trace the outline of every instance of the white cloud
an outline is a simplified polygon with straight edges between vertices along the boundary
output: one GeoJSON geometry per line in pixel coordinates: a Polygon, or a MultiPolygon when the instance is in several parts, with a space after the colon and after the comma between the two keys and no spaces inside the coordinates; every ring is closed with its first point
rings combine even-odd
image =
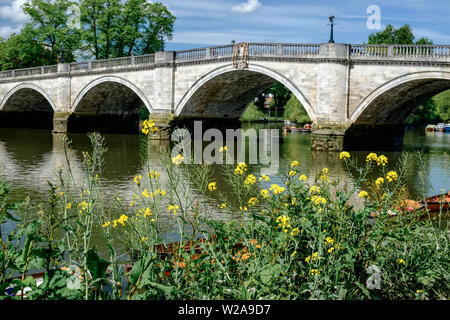
{"type": "Polygon", "coordinates": [[[248,0],[247,2],[243,2],[238,5],[232,7],[231,11],[233,12],[240,13],[249,13],[254,11],[260,8],[261,6],[261,2],[260,4],[258,0],[248,0]]]}
{"type": "Polygon", "coordinates": [[[19,33],[22,27],[23,26],[19,26],[15,28],[14,28],[10,26],[0,26],[0,37],[3,38],[7,38],[13,33],[19,33]]]}
{"type": "Polygon", "coordinates": [[[0,18],[3,19],[8,20],[13,22],[24,23],[28,22],[29,20],[28,16],[23,12],[22,7],[23,4],[29,0],[14,0],[13,2],[8,5],[4,5],[0,6],[0,18]]]}

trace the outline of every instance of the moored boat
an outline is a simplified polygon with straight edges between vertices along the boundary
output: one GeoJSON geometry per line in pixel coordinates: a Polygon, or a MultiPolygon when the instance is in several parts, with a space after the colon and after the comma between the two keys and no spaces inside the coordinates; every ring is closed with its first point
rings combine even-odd
{"type": "Polygon", "coordinates": [[[449,209],[450,201],[450,190],[446,195],[442,196],[443,195],[438,195],[426,198],[425,200],[421,200],[420,203],[424,205],[428,210],[432,212],[435,211],[440,211],[442,207],[442,211],[445,212],[449,209]]]}
{"type": "Polygon", "coordinates": [[[438,123],[435,127],[435,131],[440,131],[440,132],[444,131],[445,124],[443,123],[438,123]]]}
{"type": "Polygon", "coordinates": [[[446,123],[448,124],[445,124],[444,128],[444,132],[450,132],[450,123],[446,123]]]}
{"type": "Polygon", "coordinates": [[[425,132],[433,132],[435,131],[435,127],[437,126],[433,125],[427,125],[425,129],[425,132]]]}

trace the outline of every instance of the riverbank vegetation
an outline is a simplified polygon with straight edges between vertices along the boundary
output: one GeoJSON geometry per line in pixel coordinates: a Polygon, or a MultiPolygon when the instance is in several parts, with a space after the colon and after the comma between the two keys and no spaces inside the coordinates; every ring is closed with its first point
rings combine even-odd
{"type": "MultiPolygon", "coordinates": [[[[219,181],[212,178],[213,166],[186,164],[183,155],[163,158],[157,167],[150,166],[149,160],[143,159],[145,170],[134,177],[134,196],[127,200],[118,195],[110,198],[102,192],[105,143],[100,134],[88,134],[93,146],[92,151],[83,153],[83,181],[75,180],[71,166],[70,140],[64,140],[68,163],[56,171],[57,183],[49,183],[47,199],[36,205],[28,201],[15,205],[8,201],[8,188],[4,180],[0,184],[0,223],[4,224],[7,219],[17,221],[13,233],[2,235],[2,249],[0,255],[0,299],[26,299],[41,300],[64,299],[375,299],[448,299],[450,278],[449,231],[442,219],[443,211],[433,217],[427,212],[405,213],[402,203],[407,192],[405,185],[405,167],[414,155],[405,153],[394,170],[385,156],[372,153],[359,162],[349,152],[341,152],[340,158],[355,183],[349,189],[331,177],[328,169],[324,168],[314,176],[305,176],[298,161],[292,158],[281,176],[283,184],[277,184],[264,174],[258,175],[245,163],[223,165],[220,170],[224,179],[219,181]],[[91,243],[93,231],[101,233],[109,251],[103,256],[91,243]],[[28,273],[32,270],[44,270],[43,282],[39,285],[28,273]],[[119,247],[127,252],[129,269],[119,257],[119,247]],[[362,206],[354,207],[348,200],[356,194],[362,206]],[[369,172],[376,172],[379,177],[375,182],[367,179],[369,172]],[[19,293],[26,288],[26,298],[19,293]]],[[[223,146],[219,151],[224,158],[231,156],[223,146]]],[[[154,122],[146,123],[146,129],[154,130],[154,122]]],[[[145,144],[143,148],[149,152],[152,148],[145,144]]],[[[421,175],[424,185],[427,176],[421,175]]]]}

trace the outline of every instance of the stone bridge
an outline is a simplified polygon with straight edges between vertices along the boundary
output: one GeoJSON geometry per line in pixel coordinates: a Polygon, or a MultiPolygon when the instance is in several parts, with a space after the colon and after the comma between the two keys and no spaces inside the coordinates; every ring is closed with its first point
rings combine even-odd
{"type": "MultiPolygon", "coordinates": [[[[298,98],[313,121],[312,150],[384,150],[401,149],[403,144],[404,121],[422,103],[433,96],[450,88],[450,45],[382,45],[241,43],[227,45],[174,52],[168,51],[145,55],[6,71],[0,72],[0,126],[53,127],[53,132],[97,131],[138,131],[139,111],[144,105],[159,127],[165,128],[173,118],[190,119],[219,119],[221,123],[238,118],[255,96],[276,82],[282,83],[298,98]]],[[[168,138],[161,134],[157,138],[168,138]]]]}

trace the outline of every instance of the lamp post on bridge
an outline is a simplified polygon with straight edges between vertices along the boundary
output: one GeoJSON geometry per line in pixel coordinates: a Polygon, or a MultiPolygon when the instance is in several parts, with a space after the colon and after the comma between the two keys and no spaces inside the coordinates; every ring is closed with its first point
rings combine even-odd
{"type": "Polygon", "coordinates": [[[161,45],[161,51],[164,51],[164,42],[163,33],[164,29],[162,26],[160,30],[161,34],[161,39],[160,37],[161,45]]]}
{"type": "Polygon", "coordinates": [[[329,43],[335,43],[334,38],[334,24],[335,16],[332,14],[329,18],[330,23],[329,25],[331,26],[330,37],[329,43]]]}
{"type": "Polygon", "coordinates": [[[394,45],[395,43],[394,38],[397,32],[398,31],[394,28],[392,28],[391,33],[391,44],[394,45]]]}

